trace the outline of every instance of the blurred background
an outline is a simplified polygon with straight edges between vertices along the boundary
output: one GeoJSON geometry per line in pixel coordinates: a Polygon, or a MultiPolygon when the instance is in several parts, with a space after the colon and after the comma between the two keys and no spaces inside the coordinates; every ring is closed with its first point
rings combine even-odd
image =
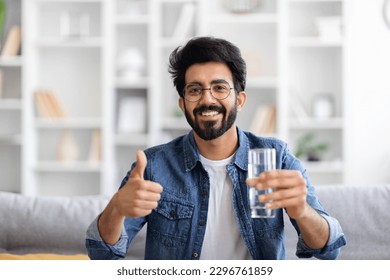
{"type": "Polygon", "coordinates": [[[304,162],[314,186],[334,184],[381,184],[390,182],[390,136],[389,125],[390,85],[388,76],[390,71],[390,7],[387,0],[92,0],[0,0],[0,27],[1,45],[0,70],[0,190],[39,196],[65,196],[111,194],[116,190],[135,158],[136,150],[165,142],[189,131],[189,127],[177,105],[178,95],[173,86],[167,70],[168,57],[171,51],[194,36],[209,35],[224,38],[239,46],[248,65],[247,93],[248,100],[244,110],[239,114],[238,125],[243,129],[257,134],[278,137],[288,142],[291,150],[304,162]]]}

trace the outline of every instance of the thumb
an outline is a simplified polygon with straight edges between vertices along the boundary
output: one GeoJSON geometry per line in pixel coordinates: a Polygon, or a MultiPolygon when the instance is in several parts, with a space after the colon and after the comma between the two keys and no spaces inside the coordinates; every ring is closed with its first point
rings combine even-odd
{"type": "Polygon", "coordinates": [[[137,162],[135,167],[132,171],[130,175],[131,178],[143,179],[144,178],[144,174],[146,167],[147,163],[147,159],[145,154],[142,150],[138,150],[137,153],[136,158],[137,156],[137,162]]]}

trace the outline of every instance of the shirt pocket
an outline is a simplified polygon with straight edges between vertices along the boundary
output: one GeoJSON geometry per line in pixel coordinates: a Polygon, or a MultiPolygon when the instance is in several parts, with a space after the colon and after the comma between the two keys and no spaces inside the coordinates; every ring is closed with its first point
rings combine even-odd
{"type": "Polygon", "coordinates": [[[172,198],[162,197],[159,202],[157,208],[153,210],[152,214],[149,216],[148,227],[148,231],[151,235],[151,237],[167,247],[181,246],[185,245],[190,234],[191,220],[194,210],[194,206],[188,203],[172,198]]]}

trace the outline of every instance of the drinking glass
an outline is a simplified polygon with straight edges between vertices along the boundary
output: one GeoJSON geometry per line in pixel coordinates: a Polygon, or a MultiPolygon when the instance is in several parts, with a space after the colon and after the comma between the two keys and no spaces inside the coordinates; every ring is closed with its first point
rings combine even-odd
{"type": "MultiPolygon", "coordinates": [[[[257,149],[250,149],[248,153],[248,178],[255,178],[259,176],[262,172],[264,172],[276,169],[276,153],[275,149],[269,148],[261,148],[257,149]]],[[[268,188],[264,190],[258,190],[254,187],[249,188],[250,207],[251,213],[251,218],[275,218],[275,209],[268,209],[264,207],[267,202],[260,202],[257,197],[262,194],[269,194],[275,190],[272,188],[268,188]]]]}

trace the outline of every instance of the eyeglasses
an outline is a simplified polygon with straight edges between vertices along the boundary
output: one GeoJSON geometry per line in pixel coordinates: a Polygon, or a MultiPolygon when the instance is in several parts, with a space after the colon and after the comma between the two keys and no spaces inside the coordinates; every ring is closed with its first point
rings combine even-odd
{"type": "Polygon", "coordinates": [[[185,99],[190,102],[196,102],[200,100],[202,96],[204,90],[209,90],[212,96],[216,99],[221,100],[226,99],[229,95],[232,89],[227,81],[219,81],[212,84],[210,88],[203,88],[198,84],[189,84],[184,87],[184,99],[185,99]]]}

